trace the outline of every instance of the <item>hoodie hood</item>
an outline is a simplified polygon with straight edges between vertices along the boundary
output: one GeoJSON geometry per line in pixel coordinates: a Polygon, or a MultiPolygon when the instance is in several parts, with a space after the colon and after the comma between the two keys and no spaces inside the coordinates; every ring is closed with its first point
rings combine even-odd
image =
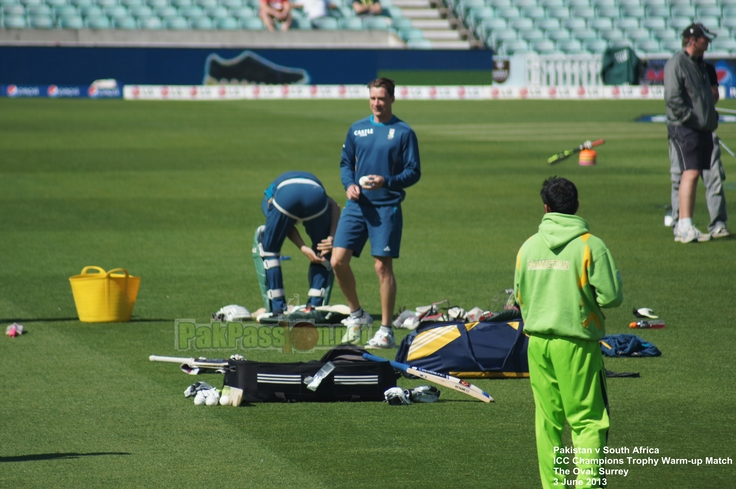
{"type": "Polygon", "coordinates": [[[588,226],[584,219],[574,215],[564,214],[551,212],[545,214],[539,227],[539,234],[549,249],[555,249],[568,243],[572,240],[584,234],[589,233],[588,226]]]}

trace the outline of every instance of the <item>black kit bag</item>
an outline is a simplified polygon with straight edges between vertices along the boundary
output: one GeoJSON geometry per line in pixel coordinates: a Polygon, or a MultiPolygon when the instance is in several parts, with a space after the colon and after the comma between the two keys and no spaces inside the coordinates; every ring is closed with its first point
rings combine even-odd
{"type": "Polygon", "coordinates": [[[388,362],[376,362],[365,360],[362,355],[366,350],[348,345],[340,345],[331,350],[319,361],[283,363],[260,362],[245,360],[230,360],[228,371],[225,375],[224,385],[243,389],[243,403],[264,402],[333,402],[384,401],[384,392],[391,387],[396,387],[397,374],[388,362]],[[314,376],[328,362],[332,362],[336,368],[323,379],[315,391],[308,389],[304,379],[314,376]]]}

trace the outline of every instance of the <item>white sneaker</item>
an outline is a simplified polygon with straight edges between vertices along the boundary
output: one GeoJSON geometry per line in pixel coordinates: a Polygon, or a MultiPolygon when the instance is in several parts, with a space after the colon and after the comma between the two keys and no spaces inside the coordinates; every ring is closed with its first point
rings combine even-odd
{"type": "Polygon", "coordinates": [[[376,333],[373,338],[368,341],[366,345],[366,349],[387,349],[394,348],[396,345],[393,330],[392,330],[387,333],[384,332],[379,329],[376,333]]]}
{"type": "Polygon", "coordinates": [[[362,315],[358,317],[352,316],[352,315],[341,321],[348,328],[341,341],[343,343],[358,343],[361,339],[361,331],[372,325],[373,319],[367,312],[363,311],[362,315]]]}
{"type": "Polygon", "coordinates": [[[711,231],[710,235],[714,238],[722,238],[731,236],[731,234],[729,230],[724,226],[726,225],[719,224],[711,231]]]}
{"type": "Polygon", "coordinates": [[[698,230],[695,226],[692,226],[687,229],[683,231],[679,230],[676,231],[674,240],[681,243],[704,242],[711,240],[711,233],[703,233],[698,230]]]}

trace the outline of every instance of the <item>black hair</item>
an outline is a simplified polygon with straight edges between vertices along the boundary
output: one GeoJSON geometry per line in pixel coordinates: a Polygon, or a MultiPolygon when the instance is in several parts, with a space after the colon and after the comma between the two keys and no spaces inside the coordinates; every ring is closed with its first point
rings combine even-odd
{"type": "Polygon", "coordinates": [[[579,204],[577,188],[572,182],[562,177],[553,176],[544,181],[542,189],[540,193],[543,203],[548,206],[550,211],[565,214],[573,215],[577,212],[579,204]]]}

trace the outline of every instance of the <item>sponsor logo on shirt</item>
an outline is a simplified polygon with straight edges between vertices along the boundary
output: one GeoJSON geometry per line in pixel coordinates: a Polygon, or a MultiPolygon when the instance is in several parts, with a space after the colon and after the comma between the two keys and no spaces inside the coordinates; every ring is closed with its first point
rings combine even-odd
{"type": "Polygon", "coordinates": [[[527,263],[528,270],[545,270],[549,269],[560,270],[570,270],[570,262],[566,260],[529,260],[527,263]]]}
{"type": "Polygon", "coordinates": [[[389,129],[387,140],[392,140],[394,138],[395,130],[396,129],[393,128],[389,129]]]}
{"type": "Polygon", "coordinates": [[[366,137],[373,134],[373,128],[370,128],[366,129],[359,129],[354,131],[354,136],[359,137],[366,137]]]}

